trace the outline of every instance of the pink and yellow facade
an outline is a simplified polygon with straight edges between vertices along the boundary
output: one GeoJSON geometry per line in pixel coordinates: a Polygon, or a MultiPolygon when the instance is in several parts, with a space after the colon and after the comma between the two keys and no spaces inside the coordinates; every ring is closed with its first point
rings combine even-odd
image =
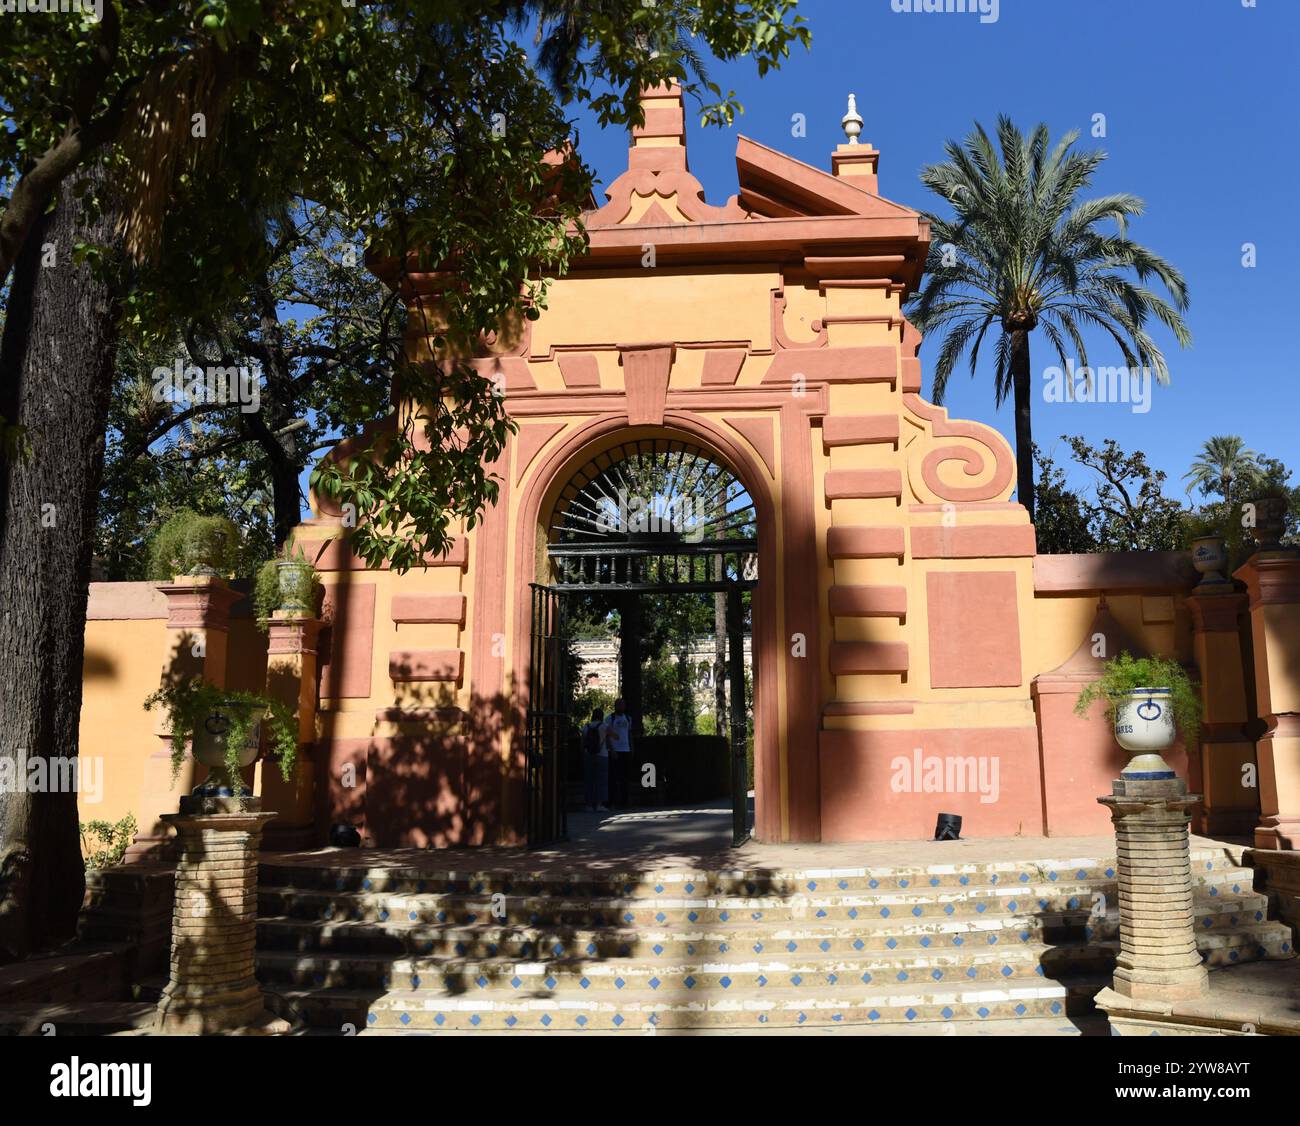
{"type": "MultiPolygon", "coordinates": [[[[547,581],[545,547],[553,510],[576,470],[616,443],[644,436],[691,443],[734,471],[754,501],[758,523],[758,584],[753,597],[756,837],[773,842],[930,837],[938,811],[963,814],[965,836],[1108,834],[1108,812],[1097,804],[1124,761],[1100,715],[1073,716],[1078,689],[1120,648],[1173,655],[1199,671],[1208,713],[1201,745],[1169,759],[1205,798],[1199,828],[1212,832],[1259,832],[1293,849],[1300,820],[1300,760],[1296,744],[1299,622],[1294,561],[1248,565],[1247,593],[1197,594],[1187,555],[1039,556],[1026,510],[1013,500],[1014,454],[1003,436],[979,423],[957,420],[922,397],[921,338],[901,310],[922,275],[930,234],[922,216],[879,195],[876,149],[842,144],[824,171],[743,138],[737,144],[738,195],[711,206],[688,168],[680,92],[665,88],[646,95],[645,126],[634,130],[627,168],[587,220],[591,252],[553,287],[540,318],[475,362],[502,387],[518,430],[498,464],[499,502],[442,557],[404,575],[367,568],[349,549],[343,520],[320,504],[296,534],[323,573],[329,614],[317,640],[309,628],[273,627],[272,653],[240,658],[244,627],[227,625],[227,656],[244,673],[281,668],[277,690],[299,698],[308,760],[299,781],[276,792],[285,842],[320,840],[334,821],[357,823],[376,846],[520,844],[524,809],[521,725],[530,662],[529,584],[547,581]]],[[[120,629],[139,635],[132,653],[167,651],[166,593],[141,589],[131,596],[160,618],[130,618],[127,592],[93,588],[87,659],[124,664],[120,629]]],[[[147,823],[180,794],[143,781],[159,735],[145,719],[139,737],[111,746],[123,776],[143,779],[114,797],[147,823]]],[[[104,746],[101,719],[125,705],[119,686],[88,664],[82,753],[104,746]]],[[[422,324],[435,282],[409,278],[413,357],[425,360],[422,324]]]]}

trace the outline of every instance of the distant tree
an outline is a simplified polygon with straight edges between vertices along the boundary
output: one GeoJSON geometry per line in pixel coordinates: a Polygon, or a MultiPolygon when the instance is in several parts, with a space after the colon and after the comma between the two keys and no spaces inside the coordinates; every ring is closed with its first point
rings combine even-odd
{"type": "Polygon", "coordinates": [[[1106,439],[1101,447],[1093,447],[1081,437],[1061,436],[1071,447],[1073,460],[1094,472],[1098,479],[1095,487],[1097,520],[1094,531],[1100,551],[1143,550],[1154,551],[1181,550],[1184,538],[1184,508],[1162,493],[1167,474],[1148,466],[1144,452],[1126,454],[1113,439],[1106,439]]]}
{"type": "Polygon", "coordinates": [[[1128,219],[1141,214],[1145,204],[1135,196],[1121,193],[1081,201],[1105,153],[1071,151],[1079,133],[1070,132],[1049,152],[1049,130],[1042,123],[1027,137],[1005,115],[998,119],[997,146],[979,123],[964,143],[947,142],[948,161],[924,168],[920,180],[953,208],[953,218],[927,214],[932,232],[926,267],[928,279],[910,301],[909,314],[922,333],[943,333],[943,342],[934,365],[933,400],[941,404],[952,369],[967,350],[973,377],[981,345],[990,329],[996,330],[994,398],[999,405],[1010,395],[1014,401],[1018,499],[1034,518],[1030,334],[1040,328],[1065,366],[1072,350],[1080,367],[1089,367],[1083,329],[1101,328],[1119,348],[1129,369],[1150,368],[1158,382],[1168,382],[1167,362],[1147,328],[1152,320],[1162,322],[1185,347],[1191,336],[1180,314],[1189,304],[1184,278],[1170,263],[1127,237],[1128,219]],[[1150,277],[1160,281],[1171,297],[1168,302],[1145,286],[1150,277]],[[1105,222],[1114,222],[1114,232],[1097,229],[1105,222]]]}
{"type": "Polygon", "coordinates": [[[1211,437],[1202,446],[1188,473],[1184,475],[1189,497],[1195,488],[1203,498],[1216,495],[1230,506],[1263,477],[1264,470],[1258,454],[1245,446],[1244,440],[1235,434],[1211,437]]]}
{"type": "Polygon", "coordinates": [[[1102,549],[1092,530],[1098,515],[1097,509],[1067,487],[1064,471],[1035,444],[1034,455],[1039,467],[1039,473],[1035,488],[1035,528],[1038,552],[1046,554],[1092,553],[1102,549]]]}

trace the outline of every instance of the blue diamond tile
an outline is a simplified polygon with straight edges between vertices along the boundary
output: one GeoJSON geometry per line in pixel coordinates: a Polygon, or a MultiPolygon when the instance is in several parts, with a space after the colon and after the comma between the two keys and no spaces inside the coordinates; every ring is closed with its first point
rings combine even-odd
{"type": "Polygon", "coordinates": [[[378,1021],[378,1015],[372,1012],[367,1014],[367,1022],[372,1024],[378,1021]]]}
{"type": "Polygon", "coordinates": [[[659,979],[657,977],[650,979],[649,984],[652,989],[658,989],[661,983],[659,979]]]}
{"type": "Polygon", "coordinates": [[[877,1010],[873,1009],[867,1014],[869,1019],[873,1021],[880,1019],[881,1014],[877,1010]]]}
{"type": "Polygon", "coordinates": [[[977,1010],[977,1014],[982,1018],[986,1018],[990,1015],[990,1010],[985,1007],[981,1007],[977,1010]]]}
{"type": "Polygon", "coordinates": [[[951,1020],[954,1014],[953,1011],[950,1007],[944,1006],[946,1007],[940,1011],[945,1020],[951,1020]]]}
{"type": "Polygon", "coordinates": [[[552,1022],[552,1018],[548,1015],[543,1015],[541,1022],[543,1026],[549,1027],[552,1022]]]}
{"type": "Polygon", "coordinates": [[[943,978],[943,971],[936,969],[931,972],[932,979],[937,982],[943,978]]]}
{"type": "Polygon", "coordinates": [[[898,945],[897,940],[891,937],[886,943],[887,948],[891,950],[895,949],[898,945]]]}
{"type": "Polygon", "coordinates": [[[788,941],[786,948],[789,952],[794,952],[797,948],[797,943],[793,941],[788,941]]]}
{"type": "Polygon", "coordinates": [[[791,983],[796,986],[802,985],[802,977],[797,973],[791,977],[791,983]]]}
{"type": "Polygon", "coordinates": [[[860,939],[856,939],[853,944],[855,949],[860,951],[865,948],[865,943],[860,939]]]}
{"type": "Polygon", "coordinates": [[[510,983],[513,989],[518,989],[522,983],[522,980],[516,975],[511,979],[510,983]]]}
{"type": "Polygon", "coordinates": [[[828,952],[831,948],[831,943],[827,940],[823,940],[819,945],[820,949],[824,952],[828,952]]]}
{"type": "Polygon", "coordinates": [[[518,1022],[517,1018],[512,1015],[507,1018],[505,1022],[508,1027],[513,1028],[518,1022]]]}
{"type": "Polygon", "coordinates": [[[624,1018],[620,1015],[616,1015],[613,1019],[613,1023],[617,1026],[621,1026],[624,1022],[624,1018]]]}
{"type": "Polygon", "coordinates": [[[920,944],[923,948],[928,948],[931,944],[931,940],[928,935],[921,939],[920,944]]]}
{"type": "Polygon", "coordinates": [[[543,981],[548,990],[554,991],[556,984],[556,980],[553,976],[549,976],[543,981]]]}
{"type": "Polygon", "coordinates": [[[410,1023],[412,1018],[409,1013],[403,1012],[399,1019],[402,1024],[406,1025],[410,1023]]]}
{"type": "Polygon", "coordinates": [[[913,908],[912,913],[914,917],[918,917],[922,915],[922,909],[919,905],[913,908]]]}
{"type": "Polygon", "coordinates": [[[914,1020],[917,1015],[916,1009],[910,1008],[904,1014],[908,1021],[914,1020]]]}
{"type": "Polygon", "coordinates": [[[662,945],[657,943],[652,949],[657,956],[662,954],[664,949],[662,945]]]}
{"type": "Polygon", "coordinates": [[[1023,1015],[1027,1011],[1025,1005],[1022,1003],[1016,1006],[1014,1011],[1019,1015],[1023,1015]]]}
{"type": "Polygon", "coordinates": [[[1014,974],[1014,970],[1009,966],[1005,966],[1000,970],[1001,974],[1005,977],[1009,977],[1014,974]]]}
{"type": "Polygon", "coordinates": [[[696,980],[691,976],[687,976],[684,980],[684,985],[689,989],[695,988],[696,980]]]}
{"type": "Polygon", "coordinates": [[[719,980],[719,984],[725,989],[729,988],[732,983],[732,979],[727,976],[725,976],[719,980]]]}

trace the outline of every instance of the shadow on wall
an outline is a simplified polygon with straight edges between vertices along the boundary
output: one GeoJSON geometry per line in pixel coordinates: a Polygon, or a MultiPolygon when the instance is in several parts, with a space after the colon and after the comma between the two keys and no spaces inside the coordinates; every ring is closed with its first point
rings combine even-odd
{"type": "MultiPolygon", "coordinates": [[[[317,776],[325,781],[318,789],[326,807],[317,821],[321,842],[325,844],[330,826],[343,822],[357,827],[368,847],[452,847],[518,843],[513,816],[523,809],[523,713],[507,696],[471,697],[467,707],[458,706],[455,690],[443,684],[415,693],[405,693],[401,706],[376,713],[376,727],[392,732],[363,738],[322,739],[317,776]]],[[[323,716],[327,726],[335,716],[323,716]]]]}

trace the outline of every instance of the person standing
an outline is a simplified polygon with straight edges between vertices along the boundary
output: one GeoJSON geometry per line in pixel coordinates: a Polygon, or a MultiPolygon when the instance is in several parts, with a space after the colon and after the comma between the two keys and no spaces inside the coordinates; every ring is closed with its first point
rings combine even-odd
{"type": "Polygon", "coordinates": [[[582,729],[582,741],[584,756],[585,801],[592,812],[608,808],[609,762],[609,752],[604,739],[603,725],[604,713],[599,708],[594,711],[590,720],[582,729]]]}
{"type": "Polygon", "coordinates": [[[612,808],[630,809],[630,791],[632,766],[630,720],[626,713],[623,698],[615,700],[614,711],[603,723],[603,741],[610,751],[610,799],[612,808]]]}

